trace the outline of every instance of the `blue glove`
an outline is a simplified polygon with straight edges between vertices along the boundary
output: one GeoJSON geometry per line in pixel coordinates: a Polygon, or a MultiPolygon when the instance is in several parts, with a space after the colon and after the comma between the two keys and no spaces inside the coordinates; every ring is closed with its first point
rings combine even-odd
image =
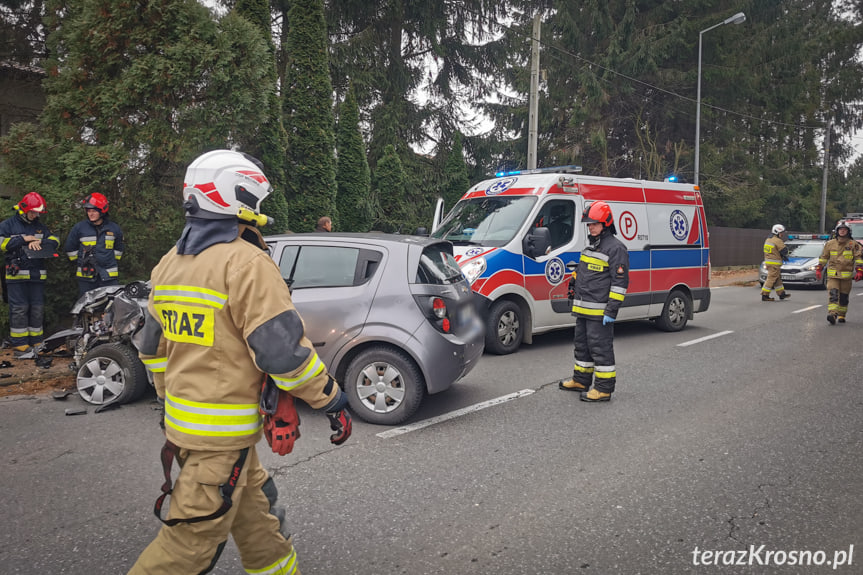
{"type": "Polygon", "coordinates": [[[607,315],[603,315],[602,324],[606,325],[614,323],[615,319],[607,315]]]}

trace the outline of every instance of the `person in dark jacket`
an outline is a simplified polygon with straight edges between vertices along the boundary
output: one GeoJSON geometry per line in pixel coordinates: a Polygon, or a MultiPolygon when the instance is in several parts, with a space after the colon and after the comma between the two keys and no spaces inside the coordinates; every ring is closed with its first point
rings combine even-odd
{"type": "Polygon", "coordinates": [[[590,402],[609,401],[615,389],[616,379],[616,370],[613,346],[613,324],[625,297],[629,282],[629,254],[623,243],[615,237],[616,230],[611,209],[605,201],[595,201],[584,210],[582,221],[588,224],[589,244],[582,252],[572,285],[573,303],[572,312],[576,317],[574,344],[575,363],[572,378],[559,383],[560,389],[581,392],[580,400],[590,402]]]}
{"type": "Polygon", "coordinates": [[[29,192],[15,207],[17,214],[0,223],[0,246],[5,256],[5,279],[9,308],[10,342],[17,356],[26,353],[30,347],[41,343],[43,339],[44,298],[44,284],[47,276],[45,256],[55,257],[59,241],[38,218],[47,212],[47,205],[43,197],[35,192],[29,192]]]}
{"type": "Polygon", "coordinates": [[[81,202],[86,212],[86,219],[77,223],[72,229],[65,243],[65,250],[70,260],[78,263],[77,272],[79,296],[97,287],[119,285],[118,272],[118,264],[123,255],[124,245],[123,234],[119,225],[108,218],[109,201],[102,193],[92,193],[81,202]]]}
{"type": "Polygon", "coordinates": [[[316,227],[314,231],[317,232],[332,232],[332,222],[330,217],[324,216],[318,219],[316,227]]]}

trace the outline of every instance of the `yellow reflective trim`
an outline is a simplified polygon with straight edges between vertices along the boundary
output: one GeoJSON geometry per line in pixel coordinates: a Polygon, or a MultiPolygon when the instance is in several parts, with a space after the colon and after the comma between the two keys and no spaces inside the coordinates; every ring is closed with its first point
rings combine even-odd
{"type": "Polygon", "coordinates": [[[7,247],[7,245],[11,239],[11,237],[6,237],[8,238],[3,238],[2,242],[0,242],[0,248],[4,251],[6,251],[7,247]]]}
{"type": "Polygon", "coordinates": [[[624,301],[625,297],[623,294],[619,294],[612,291],[612,292],[609,293],[609,299],[612,299],[620,301],[624,301]]]}
{"type": "Polygon", "coordinates": [[[167,359],[166,357],[159,357],[155,358],[142,360],[142,362],[149,371],[156,373],[165,372],[166,369],[167,359]]]}
{"type": "Polygon", "coordinates": [[[604,315],[604,309],[594,309],[586,308],[578,306],[572,306],[572,312],[576,313],[580,313],[584,315],[599,316],[604,315]]]}
{"type": "Polygon", "coordinates": [[[16,338],[20,338],[27,337],[29,334],[29,330],[25,329],[24,331],[12,331],[10,328],[10,337],[16,338]]]}
{"type": "Polygon", "coordinates": [[[596,270],[600,272],[602,268],[608,267],[609,263],[600,259],[582,255],[580,260],[588,264],[589,269],[594,269],[589,267],[592,264],[600,267],[600,270],[596,270]]]}
{"type": "Polygon", "coordinates": [[[211,404],[182,399],[166,393],[165,410],[165,418],[166,424],[177,430],[190,435],[220,437],[233,437],[254,435],[264,426],[256,404],[211,404]]]}
{"type": "Polygon", "coordinates": [[[180,301],[192,303],[196,303],[222,309],[226,303],[228,298],[227,294],[223,294],[214,290],[192,286],[174,285],[159,285],[154,287],[154,301],[180,301]]]}
{"type": "Polygon", "coordinates": [[[291,553],[268,566],[260,569],[245,569],[246,573],[253,575],[295,575],[297,568],[297,555],[295,549],[292,549],[291,553]]]}
{"type": "Polygon", "coordinates": [[[600,379],[608,379],[615,378],[616,376],[616,371],[605,372],[596,370],[594,374],[595,378],[600,379]]]}
{"type": "Polygon", "coordinates": [[[305,383],[312,378],[320,374],[325,368],[323,363],[315,352],[313,352],[314,356],[303,371],[297,376],[290,378],[279,377],[271,374],[271,376],[279,388],[287,391],[295,388],[305,383]]]}
{"type": "Polygon", "coordinates": [[[777,260],[765,260],[765,264],[768,265],[772,265],[781,266],[782,264],[782,262],[777,260]]]}
{"type": "Polygon", "coordinates": [[[592,367],[582,367],[577,364],[575,365],[574,366],[574,371],[582,373],[586,373],[589,374],[594,372],[594,368],[592,367]]]}

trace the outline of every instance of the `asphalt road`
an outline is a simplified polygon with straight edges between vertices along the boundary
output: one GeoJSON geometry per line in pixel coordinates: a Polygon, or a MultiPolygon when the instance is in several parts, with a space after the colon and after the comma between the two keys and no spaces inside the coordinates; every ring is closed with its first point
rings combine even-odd
{"type": "MultiPolygon", "coordinates": [[[[618,390],[610,404],[591,405],[556,387],[572,368],[571,331],[546,334],[512,356],[484,356],[475,370],[453,389],[427,399],[412,424],[522,391],[519,397],[418,429],[395,430],[355,421],[353,437],[342,447],[330,446],[325,417],[302,408],[302,439],[289,457],[261,456],[277,480],[304,575],[491,574],[863,573],[863,488],[860,347],[863,337],[863,292],[854,287],[848,325],[830,327],[826,321],[826,293],[795,289],[789,302],[761,303],[758,286],[715,288],[711,308],[680,333],[660,333],[647,321],[616,326],[618,390]]],[[[124,574],[159,529],[151,510],[161,482],[157,451],[162,442],[152,404],[146,401],[99,414],[64,416],[64,408],[83,404],[78,397],[64,401],[24,399],[0,401],[0,445],[5,458],[0,506],[0,573],[124,574]]],[[[230,544],[214,574],[243,573],[236,548],[230,544]]]]}

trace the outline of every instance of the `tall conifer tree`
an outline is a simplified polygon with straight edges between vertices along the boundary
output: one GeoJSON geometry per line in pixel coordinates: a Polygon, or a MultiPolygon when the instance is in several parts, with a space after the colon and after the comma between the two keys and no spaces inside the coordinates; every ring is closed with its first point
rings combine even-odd
{"type": "Polygon", "coordinates": [[[370,172],[363,139],[359,127],[359,112],[354,90],[352,87],[348,92],[345,100],[340,109],[337,136],[337,169],[336,176],[338,188],[336,199],[339,216],[336,229],[349,232],[366,232],[372,228],[374,211],[372,206],[370,172]]]}
{"type": "Polygon", "coordinates": [[[329,216],[337,220],[335,201],[336,188],[334,150],[335,146],[332,89],[329,73],[326,29],[323,0],[294,0],[288,13],[289,24],[287,84],[284,89],[284,122],[288,135],[288,159],[289,201],[291,208],[291,226],[295,232],[312,231],[319,217],[329,216]]]}

